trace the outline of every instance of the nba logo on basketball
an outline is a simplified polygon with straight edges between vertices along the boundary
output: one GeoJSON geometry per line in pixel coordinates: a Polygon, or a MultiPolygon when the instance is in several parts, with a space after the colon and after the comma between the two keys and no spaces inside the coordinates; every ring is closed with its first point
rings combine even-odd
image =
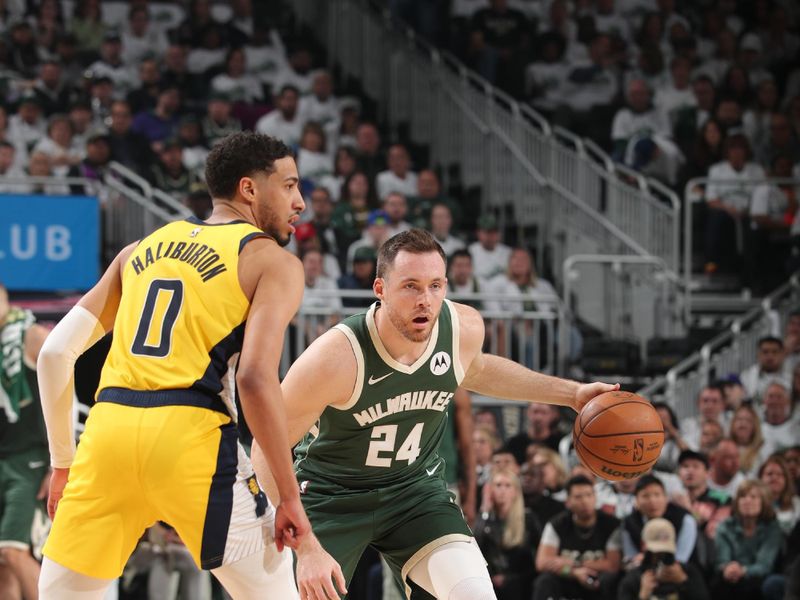
{"type": "Polygon", "coordinates": [[[634,438],[633,455],[633,461],[638,462],[642,461],[643,455],[643,438],[634,438]]]}

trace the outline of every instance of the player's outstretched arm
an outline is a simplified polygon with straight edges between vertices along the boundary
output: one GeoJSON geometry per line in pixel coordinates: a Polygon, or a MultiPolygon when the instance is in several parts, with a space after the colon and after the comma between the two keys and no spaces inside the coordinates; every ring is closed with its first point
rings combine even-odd
{"type": "Polygon", "coordinates": [[[485,354],[481,351],[484,337],[484,327],[483,320],[479,312],[468,306],[456,304],[460,322],[460,354],[465,373],[465,377],[461,385],[471,391],[485,395],[505,399],[554,404],[568,406],[579,412],[584,405],[594,397],[604,392],[616,390],[620,386],[597,382],[589,384],[584,384],[536,372],[510,360],[495,355],[485,354]]]}
{"type": "Polygon", "coordinates": [[[120,252],[95,286],[65,316],[47,336],[39,348],[34,347],[40,342],[34,338],[31,349],[26,348],[26,353],[37,354],[37,375],[43,414],[46,425],[53,473],[50,482],[50,490],[48,500],[48,513],[53,517],[67,480],[75,451],[75,443],[72,419],[72,405],[74,394],[74,366],[78,357],[112,329],[120,301],[122,288],[121,277],[122,269],[136,244],[131,244],[120,252]]]}
{"type": "Polygon", "coordinates": [[[285,331],[300,305],[304,286],[303,266],[298,259],[281,249],[273,241],[256,239],[250,242],[242,252],[239,274],[243,289],[251,302],[237,374],[237,386],[244,414],[253,435],[266,457],[281,499],[276,512],[275,525],[275,540],[280,551],[284,544],[294,547],[310,530],[310,525],[300,502],[298,486],[292,469],[286,425],[286,418],[279,377],[279,364],[284,345],[285,331]]]}

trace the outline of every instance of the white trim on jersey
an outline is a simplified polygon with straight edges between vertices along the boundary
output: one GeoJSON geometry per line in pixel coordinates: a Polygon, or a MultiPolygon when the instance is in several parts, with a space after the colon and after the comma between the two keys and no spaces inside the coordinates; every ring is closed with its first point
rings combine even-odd
{"type": "Polygon", "coordinates": [[[365,363],[362,349],[355,334],[352,329],[342,323],[338,323],[334,328],[339,330],[345,335],[349,342],[357,363],[357,371],[356,378],[352,394],[346,403],[342,404],[331,404],[330,406],[339,410],[348,410],[357,404],[362,392],[365,369],[365,363]]]}
{"type": "Polygon", "coordinates": [[[460,360],[460,322],[458,313],[452,301],[446,299],[443,301],[447,304],[451,317],[452,339],[452,344],[453,366],[456,380],[459,386],[466,375],[462,364],[460,360]]]}
{"type": "Polygon", "coordinates": [[[391,368],[399,372],[410,375],[414,373],[429,360],[436,346],[438,340],[439,324],[438,319],[434,325],[428,344],[424,353],[411,365],[405,365],[394,359],[386,349],[379,335],[374,318],[377,303],[374,303],[369,309],[365,318],[371,340],[380,358],[391,368]]]}

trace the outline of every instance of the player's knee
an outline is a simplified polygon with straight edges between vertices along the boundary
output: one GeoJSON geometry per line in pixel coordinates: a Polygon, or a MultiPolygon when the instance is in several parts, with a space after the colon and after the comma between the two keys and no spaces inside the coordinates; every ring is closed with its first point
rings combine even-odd
{"type": "Polygon", "coordinates": [[[462,580],[456,584],[450,592],[448,600],[496,600],[496,595],[490,580],[482,577],[471,577],[462,580]]]}

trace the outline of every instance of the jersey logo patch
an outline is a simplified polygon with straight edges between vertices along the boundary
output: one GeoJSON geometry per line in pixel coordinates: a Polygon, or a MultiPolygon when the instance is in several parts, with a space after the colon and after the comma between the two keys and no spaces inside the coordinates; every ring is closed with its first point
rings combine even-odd
{"type": "Polygon", "coordinates": [[[426,468],[426,472],[428,476],[432,476],[438,469],[442,462],[438,462],[433,468],[427,469],[426,468]]]}
{"type": "Polygon", "coordinates": [[[198,228],[194,228],[190,233],[189,236],[193,238],[197,236],[202,230],[202,228],[200,227],[196,227],[198,228]]]}
{"type": "Polygon", "coordinates": [[[299,488],[300,490],[300,494],[305,494],[307,491],[308,486],[310,482],[307,480],[303,480],[305,481],[300,482],[299,488]]]}
{"type": "Polygon", "coordinates": [[[377,378],[374,378],[374,376],[370,376],[368,380],[368,385],[372,385],[379,382],[393,374],[393,372],[391,372],[387,374],[377,378]]]}
{"type": "Polygon", "coordinates": [[[451,363],[451,357],[446,351],[441,351],[432,356],[429,367],[432,373],[437,376],[445,374],[450,369],[451,363]]]}

